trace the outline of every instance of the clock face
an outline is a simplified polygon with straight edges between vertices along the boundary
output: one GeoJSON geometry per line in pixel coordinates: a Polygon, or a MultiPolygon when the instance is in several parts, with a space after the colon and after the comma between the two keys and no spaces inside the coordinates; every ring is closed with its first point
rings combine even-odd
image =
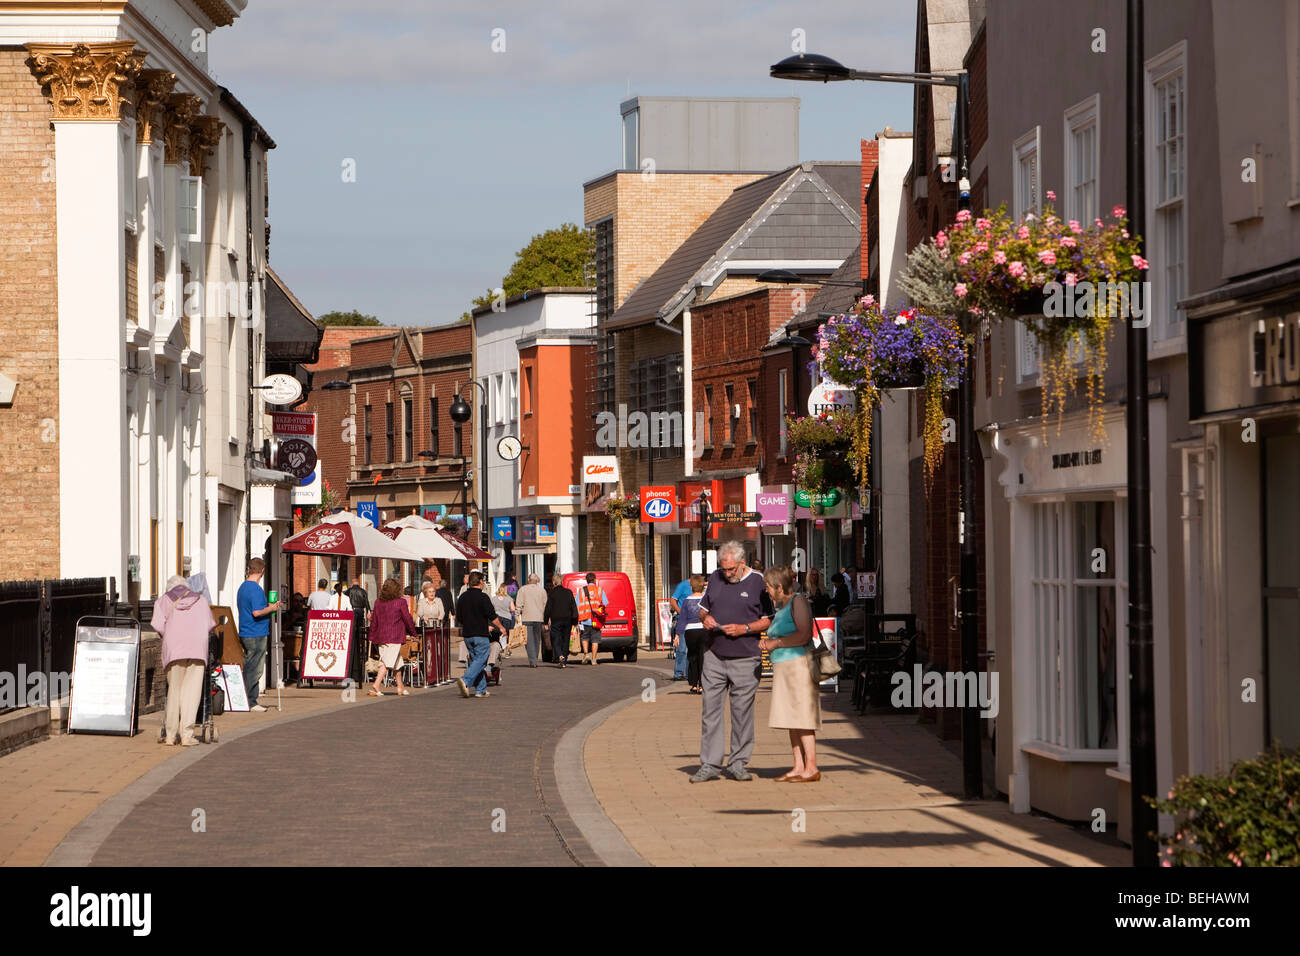
{"type": "Polygon", "coordinates": [[[521,450],[521,444],[517,438],[513,436],[504,436],[499,442],[497,447],[498,452],[502,459],[509,461],[513,461],[519,457],[521,450]]]}

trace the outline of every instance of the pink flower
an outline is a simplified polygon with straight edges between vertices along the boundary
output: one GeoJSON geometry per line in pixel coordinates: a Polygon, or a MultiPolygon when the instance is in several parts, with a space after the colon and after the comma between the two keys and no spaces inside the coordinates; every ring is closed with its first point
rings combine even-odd
{"type": "Polygon", "coordinates": [[[939,252],[940,258],[945,259],[949,257],[949,251],[945,248],[941,248],[939,252]]]}
{"type": "Polygon", "coordinates": [[[956,215],[956,222],[962,223],[971,220],[971,212],[968,210],[960,210],[956,215]]]}
{"type": "Polygon", "coordinates": [[[965,283],[960,282],[955,285],[954,291],[957,297],[960,298],[964,298],[967,293],[967,287],[965,283]]]}
{"type": "Polygon", "coordinates": [[[1172,865],[1171,861],[1166,859],[1161,861],[1161,865],[1164,867],[1171,867],[1172,865]]]}
{"type": "Polygon", "coordinates": [[[941,229],[934,234],[934,244],[941,249],[948,244],[948,234],[941,229]]]}
{"type": "Polygon", "coordinates": [[[1050,250],[1046,250],[1039,253],[1038,258],[1041,262],[1047,265],[1054,265],[1056,262],[1056,254],[1050,250]]]}
{"type": "Polygon", "coordinates": [[[971,256],[971,252],[964,252],[958,256],[958,260],[959,264],[964,266],[968,264],[970,260],[971,256]]]}
{"type": "Polygon", "coordinates": [[[1149,262],[1137,254],[1133,254],[1131,258],[1134,266],[1140,270],[1147,270],[1149,267],[1149,262]]]}
{"type": "Polygon", "coordinates": [[[978,230],[985,231],[991,227],[991,222],[987,217],[982,217],[976,220],[976,226],[978,230]]]}
{"type": "Polygon", "coordinates": [[[867,294],[861,298],[860,305],[870,308],[875,303],[874,294],[867,294]]]}
{"type": "Polygon", "coordinates": [[[1068,286],[1076,285],[1077,281],[1077,276],[1072,272],[1067,272],[1065,275],[1064,284],[1068,286]]]}
{"type": "Polygon", "coordinates": [[[1025,240],[1029,238],[1030,231],[1028,226],[1022,224],[1017,231],[1018,239],[1025,240]]]}
{"type": "Polygon", "coordinates": [[[1077,241],[1071,236],[1064,236],[1060,241],[1061,246],[1069,248],[1073,248],[1077,245],[1077,241]]]}
{"type": "Polygon", "coordinates": [[[1122,218],[1125,216],[1126,211],[1124,207],[1119,205],[1117,205],[1112,208],[1112,216],[1117,219],[1122,218]]]}
{"type": "Polygon", "coordinates": [[[979,307],[973,306],[969,308],[970,313],[977,315],[982,314],[982,310],[979,307]]]}
{"type": "Polygon", "coordinates": [[[1103,222],[1100,218],[1094,219],[1094,226],[1099,229],[1105,227],[1103,222]]]}
{"type": "Polygon", "coordinates": [[[1047,190],[1045,194],[1047,199],[1050,201],[1055,201],[1057,197],[1056,196],[1055,192],[1051,190],[1047,190]]]}
{"type": "Polygon", "coordinates": [[[1126,230],[1122,230],[1122,237],[1126,239],[1130,237],[1128,231],[1126,230]]]}
{"type": "Polygon", "coordinates": [[[1001,250],[996,250],[993,254],[993,261],[998,264],[1002,264],[1006,262],[1006,254],[1001,250]]]}
{"type": "Polygon", "coordinates": [[[1026,271],[1025,266],[1019,260],[1009,262],[1008,269],[1009,274],[1014,277],[1022,277],[1026,271]]]}
{"type": "Polygon", "coordinates": [[[988,251],[988,245],[987,241],[982,240],[973,245],[973,251],[977,253],[983,253],[988,251]]]}
{"type": "Polygon", "coordinates": [[[1078,220],[1071,219],[1068,223],[1069,228],[1073,233],[1077,234],[1082,232],[1082,228],[1078,220]]]}

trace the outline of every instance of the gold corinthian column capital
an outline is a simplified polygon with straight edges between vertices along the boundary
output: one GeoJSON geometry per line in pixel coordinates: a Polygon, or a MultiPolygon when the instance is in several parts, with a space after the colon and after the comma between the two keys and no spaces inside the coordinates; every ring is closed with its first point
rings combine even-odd
{"type": "Polygon", "coordinates": [[[201,105],[201,99],[194,94],[182,93],[172,93],[168,99],[164,115],[163,133],[164,141],[164,162],[169,165],[178,163],[189,158],[190,142],[190,129],[201,105]]]}
{"type": "Polygon", "coordinates": [[[220,141],[225,126],[217,116],[207,115],[199,115],[192,121],[190,137],[190,175],[202,177],[205,171],[207,159],[220,141]]]}
{"type": "Polygon", "coordinates": [[[124,93],[129,87],[131,77],[140,71],[146,54],[134,51],[134,40],[109,43],[46,44],[42,43],[24,44],[30,55],[30,67],[51,100],[54,120],[121,120],[124,93]]]}
{"type": "Polygon", "coordinates": [[[137,144],[153,144],[161,134],[163,123],[163,110],[178,80],[175,74],[163,69],[143,69],[134,78],[134,99],[136,108],[137,144]]]}

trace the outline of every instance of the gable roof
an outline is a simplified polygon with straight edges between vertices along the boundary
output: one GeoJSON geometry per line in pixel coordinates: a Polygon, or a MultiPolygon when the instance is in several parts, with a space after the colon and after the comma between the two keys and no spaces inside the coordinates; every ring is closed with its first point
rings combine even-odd
{"type": "Polygon", "coordinates": [[[607,323],[607,329],[616,330],[671,319],[698,297],[700,288],[711,287],[737,265],[753,261],[752,271],[759,271],[761,262],[838,262],[860,242],[860,164],[808,162],[738,187],[652,274],[637,285],[607,323]]]}
{"type": "MultiPolygon", "coordinates": [[[[817,326],[826,321],[818,313],[829,312],[839,315],[848,313],[862,294],[859,288],[841,285],[823,285],[808,301],[804,310],[791,318],[785,325],[794,331],[817,326]]],[[[850,281],[857,282],[861,280],[860,268],[861,250],[859,245],[846,258],[842,264],[829,278],[839,281],[850,281]]],[[[782,337],[774,332],[775,339],[782,337]]]]}

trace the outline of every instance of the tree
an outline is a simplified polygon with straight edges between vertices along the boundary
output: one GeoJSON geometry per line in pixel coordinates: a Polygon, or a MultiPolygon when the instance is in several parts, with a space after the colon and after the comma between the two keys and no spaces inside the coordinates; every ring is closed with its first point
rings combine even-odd
{"type": "MultiPolygon", "coordinates": [[[[586,286],[585,270],[594,253],[594,235],[591,229],[582,229],[572,223],[566,223],[536,236],[516,254],[514,263],[502,281],[501,288],[507,298],[538,288],[560,286],[586,286]]],[[[495,290],[490,289],[472,301],[475,307],[492,305],[495,290]]],[[[460,321],[468,321],[470,315],[465,312],[460,321]]]]}
{"type": "Polygon", "coordinates": [[[348,312],[332,311],[317,317],[317,324],[321,326],[381,326],[382,324],[378,318],[372,315],[367,315],[354,310],[348,312]]]}

